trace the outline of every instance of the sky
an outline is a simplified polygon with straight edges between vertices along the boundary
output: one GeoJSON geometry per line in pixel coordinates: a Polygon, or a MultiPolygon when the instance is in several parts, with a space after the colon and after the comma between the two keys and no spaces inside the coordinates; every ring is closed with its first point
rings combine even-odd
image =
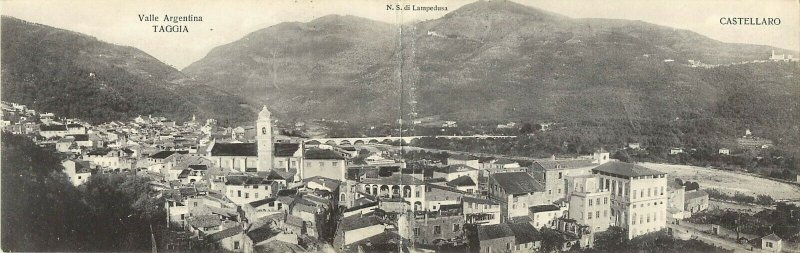
{"type": "MultiPolygon", "coordinates": [[[[474,0],[341,0],[283,0],[263,1],[249,0],[239,1],[181,0],[165,1],[145,0],[141,1],[57,0],[5,0],[0,3],[0,13],[33,22],[83,33],[111,43],[136,47],[172,66],[180,69],[204,57],[212,48],[238,40],[251,32],[283,22],[307,22],[322,16],[333,14],[352,15],[395,24],[438,18],[474,0]],[[203,22],[184,22],[179,24],[186,25],[189,32],[179,33],[164,33],[154,32],[153,25],[173,24],[164,22],[140,22],[139,14],[154,14],[162,19],[164,15],[177,16],[193,15],[203,17],[203,22]],[[387,4],[447,7],[447,11],[386,11],[387,4]]],[[[515,2],[575,18],[608,18],[637,20],[682,29],[688,29],[724,42],[759,44],[800,51],[800,1],[793,0],[547,0],[517,0],[515,2]],[[724,17],[780,18],[782,24],[775,26],[742,26],[721,25],[719,20],[724,17]]]]}

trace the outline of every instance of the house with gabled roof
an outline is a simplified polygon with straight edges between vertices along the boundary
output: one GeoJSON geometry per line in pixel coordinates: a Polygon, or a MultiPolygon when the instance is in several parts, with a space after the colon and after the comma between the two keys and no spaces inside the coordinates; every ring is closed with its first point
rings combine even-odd
{"type": "Polygon", "coordinates": [[[504,220],[513,217],[524,216],[528,216],[528,207],[536,205],[549,204],[546,200],[544,189],[544,185],[525,172],[506,172],[502,173],[496,173],[489,176],[489,193],[494,199],[501,203],[503,210],[504,220]]]}

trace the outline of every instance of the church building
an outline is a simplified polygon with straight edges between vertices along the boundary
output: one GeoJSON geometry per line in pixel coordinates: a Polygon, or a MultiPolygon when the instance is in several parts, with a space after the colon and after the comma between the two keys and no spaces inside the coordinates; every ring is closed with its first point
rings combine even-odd
{"type": "Polygon", "coordinates": [[[288,172],[296,172],[300,169],[303,149],[300,144],[294,143],[278,143],[274,142],[270,111],[264,106],[258,115],[256,126],[256,143],[213,143],[208,154],[208,159],[212,161],[220,168],[243,172],[256,172],[260,174],[270,174],[274,169],[285,175],[288,172]]]}

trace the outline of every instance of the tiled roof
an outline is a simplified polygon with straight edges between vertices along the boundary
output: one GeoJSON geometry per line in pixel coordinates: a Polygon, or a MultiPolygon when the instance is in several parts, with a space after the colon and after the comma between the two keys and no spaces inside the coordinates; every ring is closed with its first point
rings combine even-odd
{"type": "Polygon", "coordinates": [[[251,207],[256,208],[269,203],[274,202],[277,200],[274,198],[268,198],[264,199],[253,201],[246,204],[251,207]]]}
{"type": "Polygon", "coordinates": [[[333,190],[337,189],[341,185],[341,181],[333,179],[323,177],[319,176],[315,176],[315,177],[308,178],[304,180],[306,183],[310,182],[314,182],[322,185],[333,190]]]}
{"type": "Polygon", "coordinates": [[[499,204],[493,201],[494,200],[480,198],[476,198],[467,196],[463,196],[462,199],[463,202],[467,202],[472,203],[483,204],[496,205],[499,204]]]}
{"type": "Polygon", "coordinates": [[[196,216],[188,217],[186,220],[188,225],[199,228],[213,227],[218,226],[222,224],[222,222],[217,215],[198,215],[200,216],[196,216]]]}
{"type": "Polygon", "coordinates": [[[211,152],[211,156],[257,156],[257,143],[214,143],[211,152]]]}
{"type": "Polygon", "coordinates": [[[246,233],[249,238],[253,241],[253,244],[257,244],[266,240],[278,234],[279,234],[279,232],[274,230],[268,225],[264,225],[254,229],[250,228],[252,229],[246,233]]]}
{"type": "Polygon", "coordinates": [[[77,141],[89,141],[89,139],[88,135],[84,134],[77,134],[73,135],[68,135],[74,137],[74,140],[77,141]]]}
{"type": "Polygon", "coordinates": [[[64,125],[56,124],[52,124],[54,125],[40,125],[40,131],[67,131],[67,127],[64,125]]]}
{"type": "Polygon", "coordinates": [[[499,223],[501,224],[485,225],[478,226],[478,237],[480,241],[509,237],[514,237],[514,232],[507,223],[499,223]]]}
{"type": "Polygon", "coordinates": [[[451,181],[446,183],[449,186],[476,186],[476,184],[472,179],[471,177],[467,176],[461,176],[451,181]]]}
{"type": "Polygon", "coordinates": [[[467,165],[461,164],[453,164],[455,165],[450,165],[443,167],[438,167],[437,166],[436,171],[444,173],[453,173],[467,171],[472,171],[477,170],[477,169],[467,165]]]}
{"type": "Polygon", "coordinates": [[[539,231],[535,228],[528,222],[523,223],[510,223],[509,227],[513,232],[515,239],[515,244],[523,244],[542,240],[539,231]]]}
{"type": "Polygon", "coordinates": [[[597,164],[594,164],[592,159],[567,160],[547,160],[544,159],[540,160],[536,160],[532,167],[535,169],[553,170],[560,169],[566,169],[581,168],[590,167],[597,164]]]}
{"type": "Polygon", "coordinates": [[[293,156],[295,152],[299,149],[300,145],[299,143],[274,143],[274,155],[277,157],[289,157],[293,156]]]}
{"type": "Polygon", "coordinates": [[[273,182],[272,181],[262,178],[258,177],[254,177],[242,175],[231,175],[226,177],[226,181],[225,184],[228,185],[245,185],[266,184],[270,184],[273,182]]]}
{"type": "Polygon", "coordinates": [[[194,165],[190,165],[187,167],[193,170],[207,170],[208,168],[208,166],[203,164],[196,164],[194,165]]]}
{"type": "Polygon", "coordinates": [[[650,169],[637,165],[629,163],[619,162],[612,161],[614,162],[608,162],[597,167],[591,170],[596,172],[600,172],[609,174],[622,176],[627,177],[635,177],[644,176],[661,175],[666,173],[650,169]]]}
{"type": "Polygon", "coordinates": [[[697,198],[708,198],[708,196],[709,196],[707,192],[700,190],[697,190],[695,191],[686,192],[683,199],[687,200],[697,198]]]}
{"type": "Polygon", "coordinates": [[[763,237],[762,236],[762,240],[766,240],[777,241],[783,240],[781,238],[776,235],[776,234],[773,233],[763,237]]]}
{"type": "Polygon", "coordinates": [[[364,216],[364,217],[357,215],[352,216],[344,217],[339,224],[343,231],[350,231],[375,225],[379,225],[383,223],[381,221],[378,217],[372,216],[364,216]]]}
{"type": "Polygon", "coordinates": [[[292,180],[292,179],[297,172],[295,169],[291,169],[287,171],[282,170],[278,169],[274,169],[276,170],[271,170],[270,174],[267,177],[267,179],[272,180],[292,180]]]}
{"type": "Polygon", "coordinates": [[[150,156],[150,158],[159,159],[164,159],[174,154],[176,152],[172,151],[161,151],[159,152],[154,154],[150,156]]]}
{"type": "Polygon", "coordinates": [[[306,151],[304,155],[306,159],[331,160],[344,160],[345,158],[340,155],[336,152],[332,150],[324,149],[310,149],[306,151]]]}
{"type": "Polygon", "coordinates": [[[208,241],[215,242],[240,234],[242,232],[242,228],[238,226],[235,226],[218,232],[207,236],[206,238],[208,241]]]}
{"type": "Polygon", "coordinates": [[[538,205],[529,207],[529,212],[534,213],[552,211],[556,211],[561,209],[558,206],[550,204],[551,205],[538,205]]]}
{"type": "Polygon", "coordinates": [[[535,192],[539,192],[544,190],[544,186],[528,174],[525,172],[506,172],[502,173],[496,173],[491,175],[490,177],[494,178],[495,182],[508,194],[518,194],[535,192]]]}

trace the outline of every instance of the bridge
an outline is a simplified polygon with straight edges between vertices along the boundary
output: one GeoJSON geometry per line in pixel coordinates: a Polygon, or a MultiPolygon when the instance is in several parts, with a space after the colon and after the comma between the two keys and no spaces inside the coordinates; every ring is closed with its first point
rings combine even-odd
{"type": "Polygon", "coordinates": [[[363,144],[373,144],[391,142],[402,140],[406,143],[410,143],[415,140],[419,140],[421,138],[435,138],[458,139],[467,139],[471,138],[478,139],[486,139],[509,138],[516,138],[516,136],[494,135],[483,135],[461,136],[452,136],[442,135],[440,136],[409,136],[397,137],[393,136],[379,137],[361,137],[339,138],[313,138],[308,141],[317,141],[323,144],[338,145],[346,145],[350,144],[354,145],[363,144]]]}

